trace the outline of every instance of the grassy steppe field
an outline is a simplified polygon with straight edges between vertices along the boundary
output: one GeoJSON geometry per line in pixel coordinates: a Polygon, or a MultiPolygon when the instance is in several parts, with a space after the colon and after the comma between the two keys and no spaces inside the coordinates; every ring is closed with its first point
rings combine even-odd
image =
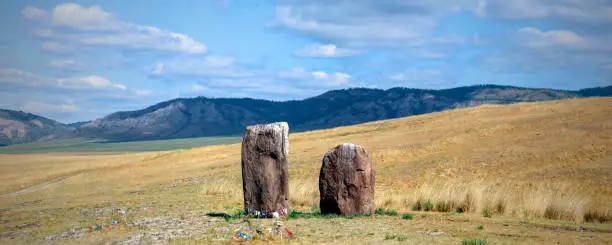
{"type": "MultiPolygon", "coordinates": [[[[396,216],[375,215],[371,217],[316,219],[292,219],[284,223],[295,232],[296,240],[284,243],[373,244],[383,243],[440,244],[458,244],[469,238],[486,240],[491,244],[612,244],[612,98],[590,98],[507,105],[488,105],[344,127],[293,134],[289,137],[290,207],[301,212],[315,212],[318,201],[318,176],[322,158],[326,151],[341,143],[349,142],[363,145],[369,152],[376,169],[375,199],[377,207],[413,214],[412,220],[396,216]]],[[[55,243],[60,244],[107,243],[122,241],[126,244],[161,242],[174,244],[225,243],[216,239],[233,230],[232,223],[206,214],[212,212],[232,213],[242,208],[242,185],[240,169],[240,143],[228,145],[217,145],[185,150],[107,154],[86,154],[79,152],[32,154],[0,154],[0,243],[8,244],[55,243]],[[88,227],[120,216],[125,216],[125,222],[112,229],[88,231],[88,227]]]]}
{"type": "Polygon", "coordinates": [[[4,147],[0,147],[0,154],[17,154],[40,153],[78,152],[91,154],[100,153],[142,152],[145,151],[160,151],[180,149],[191,148],[211,145],[228,144],[241,142],[242,137],[202,137],[198,138],[175,139],[163,140],[136,141],[130,142],[114,142],[94,141],[82,139],[74,139],[47,141],[12,145],[4,147]]]}

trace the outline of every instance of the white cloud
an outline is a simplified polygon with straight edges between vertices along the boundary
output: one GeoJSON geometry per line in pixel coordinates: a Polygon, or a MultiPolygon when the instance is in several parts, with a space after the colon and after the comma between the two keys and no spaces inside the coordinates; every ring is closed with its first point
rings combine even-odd
{"type": "MultiPolygon", "coordinates": [[[[349,48],[369,48],[388,47],[392,48],[433,44],[447,45],[470,44],[479,44],[483,42],[482,38],[456,37],[440,38],[434,31],[440,21],[450,14],[461,11],[474,13],[484,18],[522,20],[535,20],[545,24],[553,23],[557,26],[569,26],[576,27],[588,23],[589,27],[600,26],[604,28],[612,21],[612,0],[518,0],[514,1],[480,0],[437,1],[421,0],[396,0],[374,1],[365,0],[341,1],[313,0],[309,1],[289,0],[277,0],[276,16],[273,26],[299,32],[323,43],[332,43],[349,48]]],[[[325,52],[313,48],[299,52],[305,56],[310,56],[325,57],[325,52]]],[[[583,31],[597,30],[590,28],[583,31]]]]}
{"type": "Polygon", "coordinates": [[[192,86],[190,90],[192,92],[201,92],[207,90],[208,88],[204,86],[197,84],[196,84],[192,86]]]}
{"type": "Polygon", "coordinates": [[[52,12],[52,23],[55,25],[70,27],[82,30],[118,30],[122,29],[124,24],[114,18],[112,14],[106,12],[99,6],[83,7],[75,3],[63,3],[65,4],[60,4],[55,7],[52,12]]]}
{"type": "Polygon", "coordinates": [[[418,58],[427,59],[441,59],[448,58],[448,55],[445,53],[438,51],[433,51],[425,49],[419,49],[414,51],[413,52],[412,50],[411,55],[418,58]]]}
{"type": "Polygon", "coordinates": [[[349,83],[349,79],[352,77],[348,74],[344,73],[334,73],[333,78],[332,80],[328,82],[328,85],[331,86],[339,86],[346,85],[349,83]]]}
{"type": "Polygon", "coordinates": [[[116,46],[137,49],[143,49],[163,51],[192,54],[198,54],[205,53],[207,49],[205,45],[198,42],[188,36],[183,34],[163,31],[157,31],[153,29],[136,27],[137,28],[128,28],[118,32],[105,33],[97,32],[86,32],[66,34],[52,31],[48,29],[42,29],[35,32],[38,36],[57,40],[57,42],[66,41],[79,44],[86,45],[116,46]]]}
{"type": "Polygon", "coordinates": [[[328,73],[324,71],[315,71],[307,72],[306,69],[299,67],[290,70],[280,71],[277,75],[277,77],[283,79],[296,81],[309,84],[315,87],[319,87],[322,85],[331,87],[349,85],[351,81],[351,77],[349,74],[340,72],[328,73]]]}
{"type": "Polygon", "coordinates": [[[268,78],[258,77],[256,78],[223,78],[211,79],[206,82],[208,86],[212,87],[235,88],[259,87],[267,83],[271,82],[268,78]]]}
{"type": "MultiPolygon", "coordinates": [[[[606,67],[612,60],[612,36],[610,32],[603,29],[598,32],[593,32],[590,25],[580,22],[580,26],[585,28],[565,28],[545,29],[538,26],[527,26],[498,39],[496,43],[504,44],[503,48],[479,54],[474,59],[475,63],[481,67],[495,73],[528,73],[539,72],[543,73],[553,71],[557,74],[564,73],[602,74],[607,77],[606,67]]],[[[584,4],[580,8],[586,11],[590,8],[586,5],[605,7],[602,2],[592,1],[575,1],[570,4],[584,4]]],[[[569,0],[550,3],[544,6],[559,4],[569,4],[569,0]]],[[[555,78],[555,80],[562,80],[562,78],[555,78]]],[[[545,18],[552,18],[552,15],[545,18]]]]}
{"type": "Polygon", "coordinates": [[[392,74],[388,78],[388,79],[397,83],[401,83],[403,86],[418,87],[424,87],[439,86],[452,83],[451,73],[448,71],[448,67],[442,66],[440,67],[412,67],[408,68],[401,72],[392,74]]]}
{"type": "Polygon", "coordinates": [[[204,58],[204,61],[207,67],[228,67],[233,65],[235,60],[235,58],[230,56],[208,56],[204,58]]]}
{"type": "Polygon", "coordinates": [[[157,63],[149,72],[153,75],[185,75],[211,77],[230,77],[234,78],[243,77],[250,77],[254,75],[254,73],[242,69],[235,64],[235,60],[233,57],[225,56],[207,56],[203,58],[181,57],[166,61],[157,63]]]}
{"type": "Polygon", "coordinates": [[[612,61],[612,47],[608,44],[612,42],[612,36],[597,34],[596,36],[590,35],[583,35],[567,30],[557,30],[543,31],[534,27],[526,27],[516,31],[508,43],[508,50],[492,52],[478,55],[475,59],[477,64],[493,72],[508,72],[525,71],[530,72],[547,69],[559,69],[564,72],[567,69],[574,71],[589,71],[598,70],[604,74],[605,66],[612,61]]]}
{"type": "Polygon", "coordinates": [[[555,45],[576,46],[581,45],[586,43],[585,39],[573,32],[564,30],[556,30],[545,32],[533,27],[521,28],[523,29],[518,30],[518,34],[524,38],[526,46],[535,47],[545,47],[555,45]]]}
{"type": "Polygon", "coordinates": [[[447,36],[433,37],[428,39],[424,39],[423,42],[425,44],[448,44],[469,45],[467,44],[477,45],[486,43],[486,39],[477,34],[473,34],[472,36],[463,36],[451,35],[447,36]]]}
{"type": "Polygon", "coordinates": [[[112,89],[125,91],[127,89],[126,85],[114,83],[107,79],[100,76],[95,75],[79,77],[61,78],[56,78],[39,76],[34,74],[17,69],[9,68],[0,68],[0,83],[12,83],[20,86],[33,87],[38,87],[43,86],[68,89],[112,89]]]}
{"type": "Polygon", "coordinates": [[[608,22],[612,21],[612,2],[605,0],[586,0],[582,1],[566,0],[562,1],[556,0],[526,0],[504,1],[479,0],[478,7],[473,11],[481,16],[486,17],[513,19],[554,19],[558,20],[597,23],[600,22],[608,22]]]}
{"type": "Polygon", "coordinates": [[[41,49],[45,51],[53,52],[58,53],[64,53],[68,52],[73,51],[73,48],[66,45],[61,44],[56,42],[43,42],[41,45],[41,49]]]}
{"type": "MultiPolygon", "coordinates": [[[[323,93],[325,90],[318,88],[311,88],[297,87],[289,85],[281,84],[267,84],[264,86],[252,87],[248,87],[243,90],[249,93],[241,97],[249,97],[248,94],[255,95],[274,95],[279,98],[286,99],[301,99],[323,93]]],[[[268,99],[270,98],[264,97],[262,99],[268,99]]]]}
{"type": "Polygon", "coordinates": [[[327,79],[328,77],[327,73],[322,71],[314,71],[310,73],[312,74],[312,76],[316,79],[320,80],[327,79]]]}
{"type": "Polygon", "coordinates": [[[148,96],[153,94],[154,92],[151,90],[136,90],[134,91],[137,97],[138,96],[148,96]]]}
{"type": "Polygon", "coordinates": [[[164,64],[162,63],[158,63],[154,65],[156,66],[151,70],[151,74],[156,75],[160,75],[164,73],[164,64]]]}
{"type": "Polygon", "coordinates": [[[338,4],[329,5],[323,4],[319,6],[312,5],[306,6],[277,6],[276,11],[276,26],[282,27],[310,34],[322,39],[332,39],[350,46],[382,46],[401,43],[405,44],[423,37],[435,27],[436,19],[430,16],[415,14],[400,14],[390,15],[379,12],[373,12],[363,9],[364,6],[359,3],[347,2],[333,2],[338,4]],[[336,14],[325,15],[329,10],[336,14]],[[360,11],[364,13],[355,14],[360,11]]]}
{"type": "Polygon", "coordinates": [[[302,87],[297,87],[292,84],[279,83],[277,80],[270,78],[258,78],[254,79],[246,78],[235,78],[231,79],[220,79],[210,80],[202,84],[191,85],[188,89],[176,96],[190,97],[202,95],[219,98],[249,98],[264,99],[268,100],[273,99],[278,101],[282,100],[299,99],[312,96],[323,93],[326,90],[322,88],[302,87]]]}
{"type": "Polygon", "coordinates": [[[290,70],[284,71],[280,71],[278,75],[278,77],[285,79],[304,79],[308,77],[308,74],[305,69],[300,67],[295,67],[297,68],[293,68],[290,70]]]}
{"type": "Polygon", "coordinates": [[[131,28],[123,31],[109,34],[92,33],[76,34],[55,34],[52,38],[62,39],[85,45],[101,45],[126,47],[136,49],[146,49],[173,52],[192,54],[198,54],[205,53],[207,49],[205,45],[198,42],[188,36],[183,34],[163,31],[157,31],[147,28],[138,28],[131,28]]]}
{"type": "Polygon", "coordinates": [[[331,44],[324,45],[320,44],[312,44],[314,45],[309,45],[300,50],[296,51],[296,55],[303,57],[347,57],[352,56],[358,54],[358,52],[354,50],[350,49],[339,48],[335,45],[331,44]]]}
{"type": "Polygon", "coordinates": [[[401,73],[396,73],[389,76],[390,81],[391,80],[396,81],[406,81],[408,79],[405,74],[401,73]]]}
{"type": "Polygon", "coordinates": [[[67,102],[68,103],[60,104],[56,104],[40,102],[26,102],[26,104],[20,108],[22,109],[20,110],[26,111],[32,113],[42,113],[65,112],[74,112],[79,110],[79,109],[75,104],[67,102]]]}
{"type": "Polygon", "coordinates": [[[18,83],[23,85],[30,84],[34,84],[36,85],[41,83],[45,79],[42,79],[35,75],[18,69],[8,68],[0,68],[0,83],[18,83]]]}
{"type": "Polygon", "coordinates": [[[44,20],[48,18],[48,14],[45,10],[30,6],[26,6],[22,11],[22,16],[27,19],[32,20],[44,20]]]}
{"type": "Polygon", "coordinates": [[[605,65],[612,61],[612,47],[608,44],[612,42],[612,35],[599,33],[590,35],[586,34],[581,34],[568,30],[550,30],[546,31],[533,27],[525,27],[516,31],[508,43],[509,50],[505,52],[496,52],[480,55],[477,59],[478,63],[488,69],[496,72],[516,70],[531,71],[546,69],[570,69],[576,71],[583,69],[583,71],[596,69],[605,70],[605,65]]]}
{"type": "Polygon", "coordinates": [[[41,37],[55,40],[57,42],[69,42],[84,45],[97,45],[116,46],[137,49],[144,49],[193,54],[199,54],[207,52],[207,46],[184,34],[169,31],[150,26],[145,26],[121,21],[117,19],[110,13],[106,12],[99,6],[84,7],[74,3],[58,4],[53,10],[50,23],[54,26],[74,29],[70,32],[62,32],[61,29],[54,29],[44,28],[35,30],[35,34],[41,37]]]}
{"type": "Polygon", "coordinates": [[[276,99],[289,99],[302,98],[305,96],[310,96],[322,93],[324,91],[321,87],[313,88],[310,86],[300,87],[295,83],[287,83],[281,82],[273,77],[261,76],[262,77],[244,78],[222,78],[206,80],[190,86],[186,90],[182,96],[194,96],[203,95],[215,97],[244,97],[266,99],[271,99],[270,96],[276,99]]]}
{"type": "Polygon", "coordinates": [[[456,37],[452,39],[446,38],[437,38],[433,32],[440,21],[450,14],[462,11],[475,11],[479,4],[478,0],[437,1],[425,0],[393,0],[377,1],[365,0],[343,1],[313,0],[309,1],[289,0],[277,0],[276,17],[273,26],[280,27],[300,32],[325,43],[333,42],[343,47],[355,48],[402,47],[435,43],[446,44],[458,44],[471,43],[470,38],[456,37]]]}
{"type": "Polygon", "coordinates": [[[79,77],[67,78],[62,78],[56,80],[58,86],[66,88],[85,88],[106,89],[113,89],[126,90],[127,88],[125,85],[113,83],[107,79],[96,75],[79,77]]]}
{"type": "Polygon", "coordinates": [[[37,36],[45,38],[49,38],[53,37],[54,33],[50,28],[37,28],[35,29],[34,29],[33,33],[37,36]]]}
{"type": "Polygon", "coordinates": [[[77,69],[80,67],[80,63],[74,60],[56,59],[52,59],[49,64],[51,67],[65,69],[73,69],[71,70],[77,69]]]}

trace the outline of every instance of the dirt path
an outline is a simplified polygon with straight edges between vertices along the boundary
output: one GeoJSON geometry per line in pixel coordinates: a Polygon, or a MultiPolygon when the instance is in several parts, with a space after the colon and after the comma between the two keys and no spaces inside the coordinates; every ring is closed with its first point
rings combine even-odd
{"type": "Polygon", "coordinates": [[[70,175],[66,176],[63,176],[59,178],[52,180],[43,182],[39,184],[25,188],[24,189],[13,192],[12,193],[0,194],[0,198],[14,196],[16,196],[40,190],[45,189],[58,184],[61,183],[67,179],[75,176],[79,174],[79,173],[70,175]]]}

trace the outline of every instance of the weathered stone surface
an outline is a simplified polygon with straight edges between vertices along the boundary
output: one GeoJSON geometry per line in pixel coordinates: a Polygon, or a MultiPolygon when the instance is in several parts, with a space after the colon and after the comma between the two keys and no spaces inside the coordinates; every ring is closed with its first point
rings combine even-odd
{"type": "Polygon", "coordinates": [[[245,211],[252,214],[263,215],[267,217],[272,217],[272,212],[277,212],[284,217],[287,213],[288,203],[288,125],[285,121],[277,123],[248,126],[242,142],[242,170],[244,202],[245,211]]]}
{"type": "Polygon", "coordinates": [[[345,143],[337,146],[325,154],[322,163],[319,180],[320,202],[320,207],[322,214],[333,213],[344,215],[350,215],[360,213],[374,213],[374,191],[375,173],[372,162],[367,152],[362,146],[349,143],[345,143]]]}

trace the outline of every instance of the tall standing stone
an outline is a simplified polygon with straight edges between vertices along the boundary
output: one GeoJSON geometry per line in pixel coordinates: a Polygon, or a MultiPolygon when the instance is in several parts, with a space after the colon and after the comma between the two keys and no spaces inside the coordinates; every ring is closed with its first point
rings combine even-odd
{"type": "Polygon", "coordinates": [[[361,213],[367,213],[372,214],[374,211],[374,191],[375,173],[372,162],[367,152],[362,146],[349,143],[345,143],[337,146],[325,154],[322,163],[319,180],[320,202],[320,209],[323,214],[333,213],[343,215],[349,215],[361,213]]]}
{"type": "Polygon", "coordinates": [[[244,203],[245,211],[250,214],[264,215],[270,218],[275,211],[283,216],[287,214],[288,201],[288,125],[285,121],[276,123],[248,126],[242,142],[242,170],[244,203]]]}

